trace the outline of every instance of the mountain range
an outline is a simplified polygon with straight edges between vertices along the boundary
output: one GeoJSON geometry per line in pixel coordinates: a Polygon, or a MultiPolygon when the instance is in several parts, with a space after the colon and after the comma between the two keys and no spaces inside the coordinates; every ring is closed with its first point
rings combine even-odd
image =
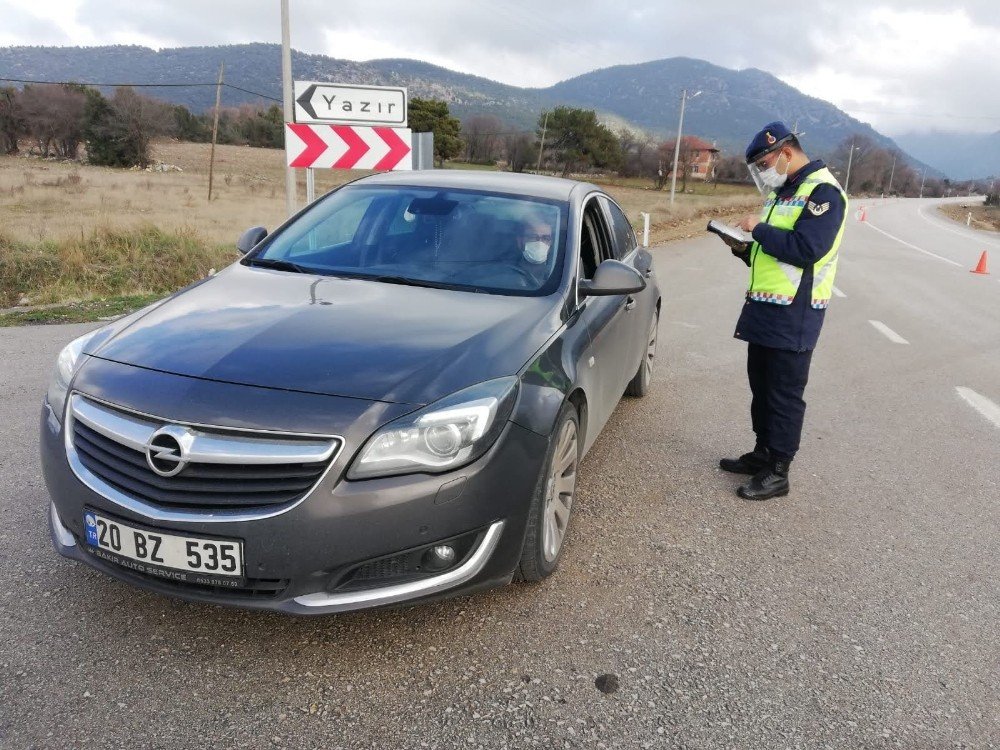
{"type": "MultiPolygon", "coordinates": [[[[494,114],[514,129],[535,129],[540,112],[557,105],[591,108],[616,125],[632,127],[663,138],[675,134],[682,89],[688,90],[684,132],[715,142],[725,152],[740,153],[752,133],[771,120],[780,119],[804,132],[803,143],[812,155],[829,155],[849,136],[862,133],[886,148],[900,148],[895,141],[823,100],[798,91],[767,72],[755,69],[731,70],[697,59],[679,57],[601,69],[543,88],[521,88],[414,60],[386,59],[358,62],[293,51],[293,78],[356,84],[407,86],[410,96],[444,99],[459,118],[475,114],[494,114]]],[[[70,47],[0,47],[0,78],[108,84],[172,84],[144,90],[149,94],[202,112],[214,104],[214,85],[221,62],[225,64],[225,80],[231,87],[224,89],[223,105],[281,101],[280,46],[272,44],[251,44],[154,50],[138,46],[70,47]]],[[[913,151],[907,160],[918,169],[925,166],[913,151]]],[[[950,164],[935,164],[947,174],[950,164]]]]}
{"type": "Polygon", "coordinates": [[[1000,177],[1000,131],[989,133],[946,132],[936,131],[927,133],[914,133],[897,136],[895,140],[908,153],[945,173],[951,177],[960,180],[987,177],[1000,177]]]}

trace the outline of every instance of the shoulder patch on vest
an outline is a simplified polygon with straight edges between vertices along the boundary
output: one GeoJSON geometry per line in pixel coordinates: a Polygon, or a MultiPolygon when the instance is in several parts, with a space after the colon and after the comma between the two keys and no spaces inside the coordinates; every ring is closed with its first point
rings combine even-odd
{"type": "Polygon", "coordinates": [[[815,216],[819,216],[825,213],[830,207],[830,203],[826,202],[819,204],[809,201],[807,205],[808,210],[815,216]]]}

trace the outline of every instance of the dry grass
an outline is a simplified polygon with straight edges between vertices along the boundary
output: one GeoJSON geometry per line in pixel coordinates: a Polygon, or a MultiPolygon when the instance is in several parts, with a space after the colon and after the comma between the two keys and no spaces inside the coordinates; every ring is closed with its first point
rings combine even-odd
{"type": "MultiPolygon", "coordinates": [[[[155,159],[183,170],[162,172],[127,171],[19,157],[0,157],[0,215],[4,217],[0,242],[0,305],[15,304],[27,296],[33,304],[110,295],[168,292],[233,259],[230,249],[243,229],[257,224],[273,228],[285,218],[283,151],[234,146],[217,146],[212,202],[207,201],[209,145],[163,141],[155,146],[155,159]]],[[[726,216],[754,208],[760,201],[754,194],[724,186],[714,189],[697,183],[688,186],[702,194],[678,194],[675,206],[669,206],[669,191],[655,191],[642,180],[608,180],[606,187],[638,227],[640,211],[652,216],[653,243],[698,231],[706,215],[726,216]]],[[[317,195],[364,173],[353,171],[318,171],[317,195]]],[[[299,200],[305,200],[304,172],[299,172],[299,200]]]]}
{"type": "MultiPolygon", "coordinates": [[[[127,171],[13,157],[0,157],[0,204],[6,235],[20,241],[63,240],[85,236],[98,229],[133,229],[151,225],[168,232],[190,232],[210,244],[232,243],[245,228],[260,224],[273,229],[284,217],[284,153],[278,150],[231,146],[217,146],[212,202],[207,201],[209,146],[205,144],[162,142],[154,147],[157,160],[180,167],[182,172],[127,171]]],[[[612,179],[602,183],[621,204],[634,223],[640,211],[650,212],[654,226],[687,218],[703,210],[759,202],[751,192],[730,186],[708,187],[693,182],[688,186],[698,194],[677,194],[675,207],[669,206],[669,192],[646,187],[650,181],[612,179]]],[[[364,173],[356,171],[317,171],[317,195],[364,173]]],[[[304,172],[298,172],[300,201],[305,200],[304,172]]]]}
{"type": "Polygon", "coordinates": [[[955,204],[945,204],[938,206],[938,210],[942,212],[949,218],[964,224],[968,218],[968,214],[972,214],[970,226],[975,229],[990,231],[1000,231],[1000,207],[992,206],[988,207],[980,203],[967,205],[955,204]]]}
{"type": "Polygon", "coordinates": [[[18,242],[0,234],[0,307],[22,303],[26,297],[31,305],[108,296],[166,294],[234,260],[236,253],[225,246],[207,246],[191,232],[167,233],[150,225],[139,229],[96,230],[81,238],[35,243],[18,242]]]}

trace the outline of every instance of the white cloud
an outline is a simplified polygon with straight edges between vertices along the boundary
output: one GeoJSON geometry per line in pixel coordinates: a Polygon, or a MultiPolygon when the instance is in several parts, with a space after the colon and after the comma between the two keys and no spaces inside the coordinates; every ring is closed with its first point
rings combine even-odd
{"type": "MultiPolygon", "coordinates": [[[[741,0],[694,3],[682,0],[428,0],[417,2],[397,0],[291,0],[293,46],[303,51],[356,60],[405,56],[520,86],[543,86],[601,67],[678,56],[701,58],[725,67],[763,69],[811,95],[826,99],[888,133],[939,128],[988,131],[1000,129],[1000,20],[996,0],[971,0],[943,5],[937,0],[815,0],[810,4],[748,4],[741,0]]],[[[0,0],[0,44],[91,44],[128,43],[162,47],[280,41],[278,0],[65,0],[0,0]]]]}

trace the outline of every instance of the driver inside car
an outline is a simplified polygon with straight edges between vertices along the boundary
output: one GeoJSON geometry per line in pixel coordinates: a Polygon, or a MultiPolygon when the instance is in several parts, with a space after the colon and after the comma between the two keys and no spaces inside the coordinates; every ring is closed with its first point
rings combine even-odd
{"type": "Polygon", "coordinates": [[[552,225],[541,212],[531,211],[523,218],[516,240],[519,252],[516,262],[518,268],[527,273],[535,282],[535,286],[541,286],[546,280],[551,272],[552,251],[554,239],[554,231],[552,225]]]}

